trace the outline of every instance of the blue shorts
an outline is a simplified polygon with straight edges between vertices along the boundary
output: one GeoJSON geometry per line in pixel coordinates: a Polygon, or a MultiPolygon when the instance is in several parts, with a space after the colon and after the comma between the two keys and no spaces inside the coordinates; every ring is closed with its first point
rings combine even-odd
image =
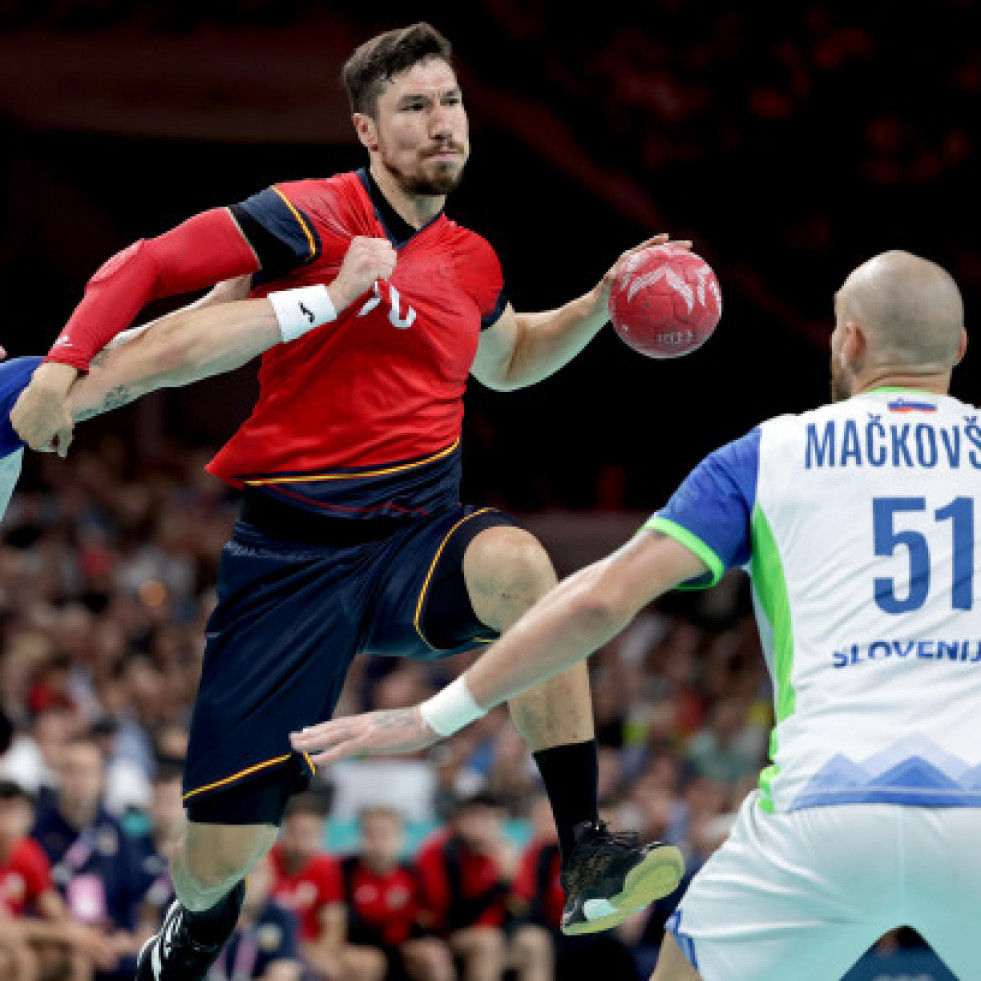
{"type": "Polygon", "coordinates": [[[42,357],[31,356],[15,358],[0,363],[0,457],[4,457],[24,447],[24,443],[14,430],[9,421],[11,410],[22,392],[26,388],[39,364],[43,361],[42,357]]]}
{"type": "Polygon", "coordinates": [[[477,621],[466,592],[461,562],[468,543],[489,526],[517,524],[505,513],[458,504],[425,518],[348,520],[296,513],[307,532],[301,544],[295,525],[284,532],[269,520],[268,502],[262,506],[260,531],[248,490],[242,516],[220,558],[217,605],[208,623],[203,670],[193,714],[184,780],[184,799],[192,820],[220,823],[277,823],[289,795],[304,788],[314,769],[308,758],[292,752],[288,733],[331,718],[353,658],[361,652],[426,660],[444,657],[493,642],[498,635],[477,621]]]}

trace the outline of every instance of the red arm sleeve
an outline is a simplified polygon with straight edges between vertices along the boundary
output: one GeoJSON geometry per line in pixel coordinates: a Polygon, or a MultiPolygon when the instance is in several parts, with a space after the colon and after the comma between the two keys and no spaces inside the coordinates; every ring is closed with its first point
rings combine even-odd
{"type": "Polygon", "coordinates": [[[155,299],[212,286],[219,281],[258,271],[259,264],[254,252],[227,209],[217,208],[199,214],[156,238],[138,241],[109,259],[88,282],[84,296],[49,353],[48,359],[86,370],[92,357],[120,332],[127,329],[145,305],[155,299]]]}

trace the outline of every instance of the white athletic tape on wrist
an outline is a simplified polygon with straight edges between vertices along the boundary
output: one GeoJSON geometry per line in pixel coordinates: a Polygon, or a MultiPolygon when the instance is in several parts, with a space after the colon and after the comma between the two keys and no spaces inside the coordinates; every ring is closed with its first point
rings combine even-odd
{"type": "Polygon", "coordinates": [[[423,718],[430,728],[442,737],[450,736],[467,725],[485,715],[486,711],[476,703],[466,685],[465,678],[462,674],[451,684],[423,703],[420,708],[423,718]]]}
{"type": "Polygon", "coordinates": [[[269,293],[268,298],[273,306],[283,342],[289,342],[302,336],[317,326],[336,320],[337,313],[326,286],[318,284],[316,285],[269,293]]]}

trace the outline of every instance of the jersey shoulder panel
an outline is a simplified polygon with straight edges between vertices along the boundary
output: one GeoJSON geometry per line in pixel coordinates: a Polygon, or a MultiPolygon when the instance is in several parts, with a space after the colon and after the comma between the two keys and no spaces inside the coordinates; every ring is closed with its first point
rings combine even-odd
{"type": "Polygon", "coordinates": [[[462,283],[478,305],[481,315],[481,325],[485,328],[493,324],[500,316],[507,304],[502,266],[496,251],[488,240],[479,234],[448,219],[448,225],[456,237],[455,247],[457,254],[462,283]]]}
{"type": "Polygon", "coordinates": [[[759,464],[761,428],[757,427],[742,437],[723,446],[709,454],[680,485],[667,504],[648,521],[645,527],[674,537],[701,558],[711,571],[707,577],[686,584],[689,588],[713,585],[727,568],[744,565],[750,558],[752,513],[755,506],[759,464]]]}
{"type": "Polygon", "coordinates": [[[339,249],[342,256],[352,235],[372,234],[356,175],[341,174],[325,179],[312,178],[276,183],[239,203],[230,209],[259,257],[263,269],[253,282],[256,286],[282,276],[303,265],[311,264],[323,258],[334,260],[339,249]]]}

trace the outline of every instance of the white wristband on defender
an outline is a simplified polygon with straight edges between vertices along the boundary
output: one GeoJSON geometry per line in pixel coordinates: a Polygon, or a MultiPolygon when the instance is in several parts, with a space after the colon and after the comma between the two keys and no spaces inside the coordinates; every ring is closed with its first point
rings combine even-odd
{"type": "Polygon", "coordinates": [[[442,737],[450,736],[467,725],[486,714],[486,710],[482,708],[476,703],[466,685],[465,678],[462,674],[451,684],[420,705],[423,718],[430,728],[442,737]]]}
{"type": "Polygon", "coordinates": [[[337,313],[326,286],[319,284],[316,285],[269,293],[268,298],[273,306],[283,342],[295,340],[319,325],[336,320],[337,313]]]}

